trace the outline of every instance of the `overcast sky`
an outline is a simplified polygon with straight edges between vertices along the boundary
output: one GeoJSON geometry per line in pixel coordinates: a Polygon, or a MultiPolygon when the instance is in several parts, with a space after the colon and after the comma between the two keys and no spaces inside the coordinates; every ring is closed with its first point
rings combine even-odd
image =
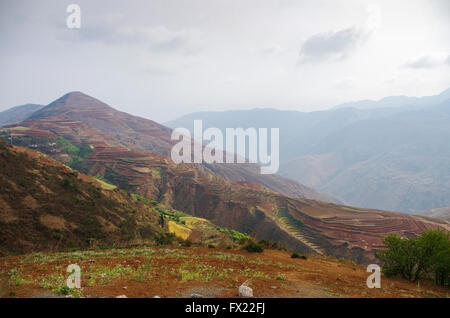
{"type": "Polygon", "coordinates": [[[36,1],[0,0],[0,110],[29,102],[47,104],[69,91],[82,91],[124,111],[162,122],[196,111],[238,109],[261,107],[307,111],[325,109],[344,102],[363,99],[377,99],[391,95],[423,96],[437,94],[450,86],[450,1],[446,0],[309,0],[168,0],[90,1],[72,0],[36,1]],[[66,8],[71,2],[81,6],[81,29],[69,29],[66,25],[66,8]]]}

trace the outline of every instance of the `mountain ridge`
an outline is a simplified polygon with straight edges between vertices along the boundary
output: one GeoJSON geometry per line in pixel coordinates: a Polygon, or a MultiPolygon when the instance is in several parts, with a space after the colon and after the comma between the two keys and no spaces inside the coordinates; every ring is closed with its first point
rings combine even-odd
{"type": "Polygon", "coordinates": [[[22,121],[35,112],[45,106],[44,105],[28,103],[23,105],[16,106],[0,112],[0,127],[4,125],[17,123],[22,121]]]}
{"type": "MultiPolygon", "coordinates": [[[[409,216],[399,213],[356,208],[280,194],[262,185],[246,181],[237,182],[213,173],[206,167],[189,164],[175,164],[167,157],[135,148],[128,142],[115,135],[109,135],[91,127],[95,115],[99,121],[108,120],[109,113],[103,114],[80,108],[78,112],[65,112],[48,117],[41,117],[3,128],[1,132],[3,138],[7,140],[9,136],[14,136],[14,142],[36,149],[62,161],[87,174],[100,177],[119,187],[197,217],[207,219],[222,227],[226,227],[245,233],[253,233],[259,239],[281,242],[293,251],[334,255],[338,257],[346,257],[358,262],[366,263],[374,260],[374,250],[382,246],[381,238],[389,233],[399,233],[408,237],[417,235],[425,229],[441,227],[448,229],[448,222],[425,217],[409,216]],[[69,118],[63,114],[74,116],[69,118]]],[[[124,126],[124,116],[114,112],[111,120],[119,119],[124,126]]],[[[125,122],[131,124],[136,122],[125,122]]]]}
{"type": "Polygon", "coordinates": [[[447,123],[450,115],[450,99],[441,103],[418,109],[405,107],[361,110],[354,108],[346,108],[306,113],[299,112],[257,109],[238,111],[197,113],[193,115],[185,115],[178,120],[166,123],[169,127],[185,127],[191,130],[193,117],[203,120],[204,129],[212,126],[223,130],[227,127],[255,127],[280,128],[280,175],[290,178],[324,193],[329,193],[341,199],[348,204],[362,207],[416,213],[426,209],[449,205],[450,190],[450,164],[448,160],[450,131],[447,123]]]}
{"type": "Polygon", "coordinates": [[[362,100],[358,101],[348,102],[334,106],[331,109],[349,108],[366,109],[387,108],[394,107],[408,107],[413,108],[422,107],[426,107],[431,105],[440,103],[446,100],[450,99],[450,87],[437,95],[433,95],[418,97],[412,97],[404,95],[394,96],[390,96],[382,98],[378,100],[362,100]]]}
{"type": "MultiPolygon", "coordinates": [[[[37,129],[43,129],[47,131],[53,131],[64,136],[73,137],[74,130],[62,128],[71,126],[73,121],[78,121],[88,125],[91,132],[96,131],[100,134],[98,138],[104,138],[107,144],[118,146],[139,151],[148,151],[158,155],[169,157],[172,146],[175,142],[170,139],[172,129],[153,121],[118,111],[94,98],[79,92],[72,92],[64,95],[32,115],[27,121],[20,124],[33,126],[37,129]],[[42,118],[50,118],[54,121],[65,120],[66,124],[50,128],[53,124],[47,120],[43,121],[42,118]],[[94,105],[85,105],[92,101],[94,105]],[[103,137],[105,134],[114,138],[103,137]]],[[[233,181],[251,182],[258,183],[283,194],[335,202],[343,202],[327,194],[322,194],[310,188],[288,179],[282,178],[276,175],[261,175],[257,165],[247,164],[204,164],[201,168],[233,181]]]]}

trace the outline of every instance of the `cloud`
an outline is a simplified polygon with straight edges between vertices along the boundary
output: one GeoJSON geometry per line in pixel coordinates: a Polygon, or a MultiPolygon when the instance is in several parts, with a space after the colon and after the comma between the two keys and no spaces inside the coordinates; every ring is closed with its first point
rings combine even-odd
{"type": "Polygon", "coordinates": [[[354,50],[363,45],[370,37],[376,29],[380,27],[381,23],[381,12],[378,6],[374,5],[369,5],[366,10],[367,12],[367,17],[364,25],[360,26],[354,26],[336,31],[332,31],[316,34],[308,38],[302,45],[300,51],[300,63],[319,62],[330,60],[343,60],[347,58],[352,54],[354,50]]]}
{"type": "Polygon", "coordinates": [[[433,54],[429,54],[410,59],[405,65],[406,68],[421,69],[432,68],[440,66],[447,64],[450,64],[450,55],[439,53],[435,53],[433,54]]]}
{"type": "Polygon", "coordinates": [[[277,44],[275,45],[269,46],[262,50],[263,55],[268,56],[273,56],[280,55],[286,52],[288,50],[284,48],[277,44]]]}
{"type": "Polygon", "coordinates": [[[83,25],[80,29],[75,32],[67,33],[67,28],[64,27],[59,30],[66,33],[61,34],[60,39],[85,42],[100,43],[105,45],[130,47],[130,46],[147,49],[153,52],[169,53],[171,52],[194,53],[200,50],[201,36],[199,31],[191,29],[171,29],[164,25],[135,25],[122,22],[122,15],[105,15],[99,24],[91,25],[83,25]]]}
{"type": "Polygon", "coordinates": [[[305,41],[302,46],[300,52],[300,58],[302,63],[309,62],[318,62],[326,60],[342,60],[348,57],[354,49],[361,45],[368,39],[369,35],[365,30],[354,27],[349,28],[333,32],[321,33],[314,35],[305,41]]]}
{"type": "Polygon", "coordinates": [[[195,35],[193,31],[185,30],[172,30],[160,25],[161,26],[141,27],[129,26],[120,28],[116,30],[115,35],[118,40],[125,42],[133,42],[147,47],[153,51],[167,52],[183,50],[188,51],[192,51],[194,46],[194,41],[195,35]]]}

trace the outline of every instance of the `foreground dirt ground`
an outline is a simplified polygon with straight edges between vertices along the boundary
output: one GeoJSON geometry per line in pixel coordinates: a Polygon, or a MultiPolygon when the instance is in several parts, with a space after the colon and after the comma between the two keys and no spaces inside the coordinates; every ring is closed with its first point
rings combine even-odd
{"type": "Polygon", "coordinates": [[[366,272],[366,267],[341,259],[312,255],[308,255],[306,259],[292,259],[290,253],[274,250],[266,250],[262,253],[249,253],[245,251],[198,247],[142,247],[142,248],[103,250],[61,253],[41,253],[0,258],[0,297],[115,297],[123,295],[127,297],[191,297],[192,293],[201,294],[205,297],[238,297],[238,286],[244,283],[253,288],[255,297],[437,297],[449,297],[449,290],[435,286],[430,283],[413,283],[400,279],[381,277],[381,289],[369,289],[366,285],[366,279],[371,274],[366,272]],[[78,264],[81,269],[81,290],[65,288],[68,264],[78,264]]]}

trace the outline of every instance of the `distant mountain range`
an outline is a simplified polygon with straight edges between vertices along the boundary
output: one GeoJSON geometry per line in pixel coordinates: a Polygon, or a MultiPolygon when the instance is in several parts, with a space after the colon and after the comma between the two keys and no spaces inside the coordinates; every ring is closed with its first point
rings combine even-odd
{"type": "MultiPolygon", "coordinates": [[[[251,234],[258,238],[282,243],[291,250],[306,253],[316,253],[348,258],[363,263],[374,261],[373,251],[382,246],[381,239],[389,233],[399,233],[405,237],[415,236],[429,228],[449,228],[449,222],[424,216],[411,216],[399,213],[357,208],[325,202],[327,197],[312,189],[278,176],[267,177],[260,174],[254,165],[238,164],[207,165],[199,164],[174,164],[167,155],[171,146],[170,135],[171,129],[152,121],[120,112],[96,99],[79,92],[67,94],[29,116],[25,121],[0,128],[0,138],[41,152],[81,172],[107,181],[120,188],[139,195],[152,206],[156,204],[162,209],[175,209],[191,215],[209,220],[219,226],[251,234]]],[[[6,176],[0,178],[9,187],[26,186],[35,174],[40,174],[39,169],[30,166],[31,172],[23,180],[15,178],[13,186],[8,180],[12,167],[4,164],[6,176]]],[[[35,190],[28,201],[50,207],[48,197],[42,198],[44,192],[35,190]]],[[[9,200],[12,213],[16,213],[16,200],[9,200]]],[[[82,199],[74,197],[75,203],[82,199]]],[[[49,217],[51,223],[56,219],[49,217]]],[[[72,187],[69,179],[67,186],[72,187]]],[[[70,173],[62,169],[65,175],[70,173]]],[[[118,196],[118,200],[127,203],[118,196]]]]}
{"type": "Polygon", "coordinates": [[[398,96],[394,96],[386,97],[382,99],[377,101],[371,100],[365,100],[353,102],[343,103],[332,108],[334,109],[347,108],[366,109],[389,108],[408,107],[409,110],[416,108],[426,107],[442,103],[449,99],[450,99],[450,88],[438,95],[430,96],[418,97],[398,96]]]}
{"type": "Polygon", "coordinates": [[[398,97],[386,98],[378,102],[360,102],[341,105],[335,109],[307,113],[292,111],[282,111],[271,109],[258,109],[235,111],[194,113],[165,124],[170,127],[185,127],[192,130],[193,119],[202,119],[204,128],[217,127],[223,130],[228,127],[253,127],[280,128],[280,175],[343,199],[346,203],[357,206],[413,213],[435,208],[450,206],[450,93],[450,89],[438,95],[420,98],[398,97]]]}
{"type": "Polygon", "coordinates": [[[11,124],[20,122],[24,120],[33,113],[45,106],[44,105],[34,104],[27,104],[19,106],[13,107],[4,111],[0,112],[0,126],[6,125],[7,124],[11,124]]]}
{"type": "Polygon", "coordinates": [[[420,212],[419,215],[431,217],[436,218],[438,218],[449,221],[450,223],[450,207],[445,207],[447,208],[442,208],[432,209],[420,212]]]}

